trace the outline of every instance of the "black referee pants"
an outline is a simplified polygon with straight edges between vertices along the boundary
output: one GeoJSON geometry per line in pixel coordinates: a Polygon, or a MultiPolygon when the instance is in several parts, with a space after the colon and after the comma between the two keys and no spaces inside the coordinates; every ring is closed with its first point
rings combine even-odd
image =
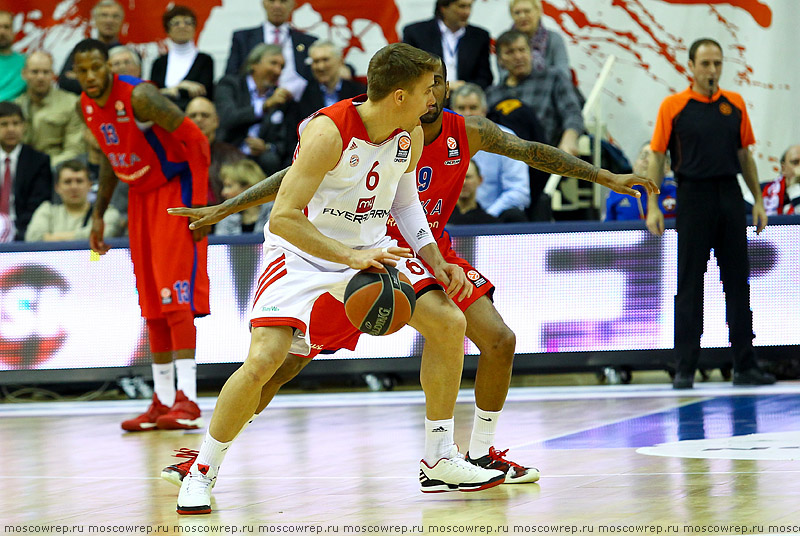
{"type": "Polygon", "coordinates": [[[678,373],[694,375],[700,355],[700,340],[703,330],[704,276],[712,247],[718,264],[725,295],[726,315],[736,371],[744,371],[756,366],[753,344],[752,312],[750,308],[749,265],[746,236],[746,221],[741,191],[735,177],[728,177],[720,180],[704,181],[681,180],[677,189],[678,284],[675,302],[674,343],[678,373]]]}

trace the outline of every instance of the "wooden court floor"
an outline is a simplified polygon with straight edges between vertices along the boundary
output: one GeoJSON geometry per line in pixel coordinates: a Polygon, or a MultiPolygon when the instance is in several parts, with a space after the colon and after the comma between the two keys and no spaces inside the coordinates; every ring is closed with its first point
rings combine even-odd
{"type": "MultiPolygon", "coordinates": [[[[539,483],[504,486],[477,493],[421,494],[417,485],[418,464],[422,449],[423,400],[420,392],[283,395],[231,446],[215,489],[212,515],[179,517],[175,511],[177,488],[159,478],[160,469],[173,462],[172,449],[199,446],[203,433],[165,432],[123,434],[118,422],[142,408],[142,401],[22,404],[0,404],[0,532],[7,534],[52,532],[56,526],[82,534],[121,533],[258,534],[323,532],[337,534],[591,533],[626,534],[800,534],[800,383],[784,382],[775,386],[740,390],[724,384],[701,385],[690,393],[674,393],[667,385],[592,386],[512,389],[499,426],[497,447],[508,448],[512,459],[539,467],[543,475],[539,483]]],[[[472,418],[471,392],[462,391],[456,413],[457,441],[465,451],[472,418]]],[[[201,399],[207,418],[215,400],[201,399]]]]}

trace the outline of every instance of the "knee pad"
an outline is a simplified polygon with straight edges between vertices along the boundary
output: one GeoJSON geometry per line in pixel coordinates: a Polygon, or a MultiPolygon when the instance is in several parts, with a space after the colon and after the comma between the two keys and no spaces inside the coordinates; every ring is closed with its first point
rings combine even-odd
{"type": "Polygon", "coordinates": [[[174,350],[195,349],[196,345],[196,328],[194,324],[194,316],[192,312],[188,311],[175,311],[177,312],[165,313],[166,321],[168,325],[172,348],[174,350]]]}
{"type": "Polygon", "coordinates": [[[165,318],[157,318],[153,319],[146,319],[146,323],[148,331],[150,348],[152,353],[160,353],[172,351],[172,343],[170,333],[170,328],[165,318]]]}

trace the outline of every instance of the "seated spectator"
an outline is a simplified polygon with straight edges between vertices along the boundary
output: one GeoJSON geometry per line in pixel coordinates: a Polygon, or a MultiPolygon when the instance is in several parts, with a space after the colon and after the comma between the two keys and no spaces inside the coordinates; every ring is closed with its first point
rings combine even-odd
{"type": "Polygon", "coordinates": [[[48,52],[34,51],[27,56],[22,75],[27,84],[26,92],[14,100],[21,107],[26,118],[26,127],[24,141],[35,149],[49,155],[53,167],[57,169],[61,163],[84,154],[86,149],[83,139],[84,125],[80,117],[76,112],[77,96],[54,86],[55,76],[53,69],[53,58],[48,52]]]}
{"type": "Polygon", "coordinates": [[[186,6],[174,6],[165,12],[162,18],[163,26],[169,37],[168,46],[168,53],[157,58],[152,66],[150,78],[163,92],[184,111],[192,97],[203,96],[213,100],[213,86],[214,68],[213,59],[207,54],[198,51],[194,43],[197,20],[195,13],[186,6]]]}
{"type": "Polygon", "coordinates": [[[763,200],[767,215],[794,214],[800,213],[800,176],[800,145],[789,146],[780,159],[781,173],[772,181],[761,183],[763,200]]]}
{"type": "Polygon", "coordinates": [[[511,0],[509,4],[510,12],[513,24],[511,29],[523,33],[528,39],[531,52],[533,72],[541,72],[550,67],[561,69],[568,74],[571,70],[566,47],[563,38],[556,32],[546,29],[542,23],[542,0],[511,0]]]}
{"type": "Polygon", "coordinates": [[[0,102],[0,214],[8,217],[15,227],[15,240],[23,240],[34,210],[43,202],[51,198],[53,187],[52,175],[49,156],[22,143],[25,129],[24,116],[21,108],[13,102],[0,102]]]}
{"type": "MultiPolygon", "coordinates": [[[[267,222],[273,206],[273,202],[255,206],[229,216],[217,223],[214,230],[215,235],[238,235],[246,233],[263,233],[264,226],[267,222]]],[[[257,164],[251,160],[244,159],[236,163],[223,166],[220,172],[223,182],[222,196],[225,200],[230,199],[243,192],[263,179],[263,173],[257,164]]]]}
{"type": "Polygon", "coordinates": [[[204,97],[196,97],[189,102],[186,112],[187,117],[197,125],[209,141],[211,154],[211,162],[208,173],[209,177],[209,205],[218,204],[224,200],[222,196],[222,180],[220,172],[222,166],[236,163],[247,158],[236,146],[217,140],[217,130],[219,126],[219,118],[214,103],[204,97]]]}
{"type": "Polygon", "coordinates": [[[0,10],[0,101],[5,101],[14,99],[25,91],[25,83],[21,75],[25,60],[24,56],[12,50],[15,33],[13,29],[13,14],[7,11],[0,10]]]}
{"type": "Polygon", "coordinates": [[[490,86],[493,80],[490,64],[490,36],[486,30],[467,24],[474,0],[437,0],[433,19],[408,25],[403,30],[403,42],[419,48],[442,58],[449,73],[455,73],[455,79],[449,82],[451,89],[456,89],[466,82],[471,82],[483,88],[490,86]]]}
{"type": "MultiPolygon", "coordinates": [[[[92,10],[92,24],[95,29],[97,39],[101,41],[110,49],[121,44],[120,35],[124,20],[125,12],[121,4],[114,0],[100,0],[92,10]]],[[[58,78],[58,84],[61,89],[80,95],[81,89],[73,69],[73,60],[71,54],[67,59],[58,78]]]]}
{"type": "Polygon", "coordinates": [[[260,44],[251,51],[246,62],[246,75],[227,75],[220,80],[215,91],[215,101],[220,119],[220,139],[236,146],[245,154],[257,162],[268,176],[289,164],[291,155],[286,142],[287,133],[284,124],[284,114],[293,101],[291,92],[278,85],[284,62],[280,45],[260,44]]]}
{"type": "Polygon", "coordinates": [[[538,119],[543,128],[546,141],[564,151],[577,156],[579,153],[577,140],[579,136],[584,130],[582,111],[570,79],[567,73],[559,69],[549,69],[539,72],[533,71],[531,51],[527,36],[520,32],[511,30],[502,34],[497,40],[495,45],[499,64],[509,72],[499,83],[489,88],[486,93],[490,107],[503,100],[516,98],[535,110],[538,119]]]}
{"type": "Polygon", "coordinates": [[[297,142],[297,125],[304,119],[323,107],[329,106],[341,100],[358,96],[366,92],[366,88],[359,82],[342,78],[341,74],[345,68],[341,50],[329,41],[316,41],[309,48],[308,54],[311,61],[311,70],[313,78],[306,88],[298,103],[291,107],[286,119],[287,125],[288,147],[293,148],[297,142]]]}
{"type": "MultiPolygon", "coordinates": [[[[646,219],[648,204],[647,194],[643,187],[637,185],[632,188],[640,192],[641,198],[635,197],[610,191],[607,200],[605,221],[612,221],[646,219]]],[[[663,174],[663,180],[659,197],[659,205],[665,218],[674,218],[676,214],[676,206],[677,184],[671,172],[669,155],[665,159],[663,174]]],[[[641,148],[633,167],[633,172],[641,176],[647,177],[649,161],[653,154],[648,141],[641,148]]]]}
{"type": "MultiPolygon", "coordinates": [[[[481,170],[482,183],[478,189],[477,196],[478,201],[488,214],[504,222],[512,222],[527,221],[525,210],[530,203],[530,189],[528,167],[524,162],[493,153],[480,151],[473,156],[473,160],[481,170]]],[[[468,83],[452,92],[450,97],[452,110],[464,116],[477,116],[486,117],[487,107],[484,93],[478,85],[468,83]]],[[[516,134],[505,126],[497,125],[500,129],[512,134],[516,134]]]]}
{"type": "Polygon", "coordinates": [[[109,49],[108,53],[110,69],[114,73],[120,75],[126,75],[141,79],[142,75],[141,58],[135,51],[128,47],[123,45],[119,45],[109,49]]]}
{"type": "Polygon", "coordinates": [[[460,195],[455,208],[448,221],[448,225],[498,223],[501,221],[488,214],[481,206],[477,199],[477,192],[482,182],[482,178],[479,167],[473,158],[469,164],[460,195]]]}
{"type": "MultiPolygon", "coordinates": [[[[35,211],[25,233],[25,242],[48,242],[59,241],[88,240],[92,224],[91,215],[93,207],[88,198],[91,187],[87,166],[78,160],[66,160],[58,169],[55,190],[64,204],[55,204],[45,200],[35,211]]],[[[117,236],[119,232],[120,214],[113,206],[109,206],[103,217],[107,237],[117,236]]]]}
{"type": "Polygon", "coordinates": [[[240,75],[251,51],[259,44],[274,44],[280,48],[285,64],[277,84],[291,93],[294,100],[299,100],[311,76],[307,60],[309,47],[317,38],[291,27],[289,22],[295,7],[295,0],[261,0],[266,12],[267,20],[262,24],[252,28],[234,31],[232,38],[231,51],[225,70],[226,75],[240,75]]]}

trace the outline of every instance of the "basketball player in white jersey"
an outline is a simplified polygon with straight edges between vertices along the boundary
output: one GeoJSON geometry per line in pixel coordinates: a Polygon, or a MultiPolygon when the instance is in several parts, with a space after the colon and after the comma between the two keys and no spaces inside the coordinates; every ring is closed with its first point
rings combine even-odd
{"type": "Polygon", "coordinates": [[[179,493],[177,512],[183,514],[211,513],[210,498],[220,464],[230,444],[254,415],[264,385],[271,379],[289,351],[303,356],[309,354],[308,327],[313,302],[326,291],[341,300],[347,281],[359,269],[391,263],[408,276],[420,296],[410,324],[426,338],[420,375],[426,398],[426,448],[419,468],[422,491],[477,491],[503,483],[504,473],[471,465],[460,456],[453,440],[453,417],[463,364],[464,316],[451,300],[467,297],[472,291],[461,268],[444,260],[432,236],[417,193],[415,169],[423,147],[423,134],[418,120],[434,102],[432,90],[439,61],[426,53],[403,43],[387,45],[373,56],[368,67],[368,92],[366,101],[345,100],[321,111],[302,123],[295,161],[285,177],[265,231],[264,266],[251,315],[251,344],[245,363],[228,380],[220,393],[206,437],[179,493]],[[407,242],[433,270],[433,275],[413,260],[412,252],[385,235],[390,211],[407,242]],[[437,279],[447,285],[446,293],[436,284],[437,279]]]}

